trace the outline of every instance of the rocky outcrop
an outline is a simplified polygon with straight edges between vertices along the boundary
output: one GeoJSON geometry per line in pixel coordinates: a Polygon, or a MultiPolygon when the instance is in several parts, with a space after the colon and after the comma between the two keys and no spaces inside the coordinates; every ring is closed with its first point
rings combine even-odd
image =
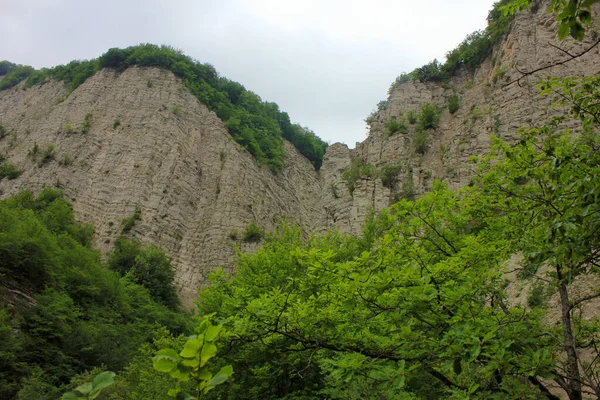
{"type": "Polygon", "coordinates": [[[176,281],[181,296],[188,304],[211,269],[221,265],[230,269],[235,255],[234,243],[245,251],[257,247],[239,240],[248,224],[253,221],[266,230],[272,230],[281,218],[289,217],[300,224],[306,232],[312,232],[322,225],[323,206],[320,200],[321,188],[317,174],[309,162],[286,142],[287,161],[283,170],[277,176],[255,162],[253,157],[232,140],[222,122],[185,89],[171,73],[157,69],[131,68],[120,74],[107,70],[99,72],[68,96],[62,83],[53,82],[25,90],[18,88],[0,93],[0,119],[10,134],[0,141],[0,150],[23,172],[19,178],[0,182],[3,197],[25,189],[36,191],[47,185],[62,187],[73,204],[76,215],[80,220],[93,223],[96,228],[95,242],[103,251],[110,250],[113,241],[122,231],[121,221],[139,208],[141,217],[129,234],[143,241],[155,243],[167,251],[176,269],[176,281]],[[48,146],[53,146],[53,157],[43,158],[48,146]],[[82,127],[87,118],[91,123],[86,133],[82,127]]]}
{"type": "MultiPolygon", "coordinates": [[[[77,218],[96,226],[95,243],[103,252],[109,250],[122,229],[122,219],[132,216],[138,207],[141,218],[127,235],[156,244],[166,250],[176,269],[176,283],[184,303],[191,304],[198,287],[205,283],[209,272],[220,265],[231,272],[237,247],[247,252],[260,246],[239,240],[251,221],[271,231],[282,217],[299,223],[306,235],[334,228],[343,233],[356,233],[370,210],[378,211],[402,197],[413,197],[428,191],[435,179],[445,180],[452,189],[467,185],[472,175],[469,156],[487,153],[492,134],[510,140],[519,126],[535,126],[552,115],[551,99],[540,99],[535,84],[543,74],[525,78],[519,85],[507,83],[519,77],[518,69],[527,71],[564,59],[565,53],[546,44],[556,42],[554,17],[541,11],[521,13],[515,18],[510,35],[474,74],[463,73],[444,85],[414,81],[403,83],[390,92],[387,108],[376,115],[368,138],[353,149],[341,144],[330,145],[319,173],[286,141],[287,157],[282,171],[275,175],[259,163],[230,137],[223,123],[203,105],[169,72],[153,68],[131,68],[121,73],[103,69],[69,95],[62,82],[49,82],[24,90],[22,85],[0,93],[0,121],[9,133],[0,140],[0,152],[23,172],[16,180],[0,180],[1,196],[7,196],[24,189],[37,191],[48,184],[62,188],[73,204],[77,218]],[[417,110],[427,102],[444,108],[439,127],[431,132],[425,152],[414,152],[414,125],[406,134],[385,135],[385,122],[417,110]],[[448,98],[455,93],[460,99],[460,108],[452,115],[447,109],[448,98]],[[345,172],[359,167],[355,182],[345,172]]],[[[599,74],[600,46],[582,57],[546,72],[555,76],[599,74]]],[[[578,52],[588,44],[567,41],[559,45],[568,51],[578,52]]],[[[599,30],[597,17],[590,31],[599,30]]]]}
{"type": "MultiPolygon", "coordinates": [[[[556,33],[557,24],[553,15],[545,12],[546,5],[542,4],[534,10],[516,15],[509,36],[494,49],[493,53],[474,74],[464,73],[443,84],[427,82],[411,81],[400,84],[392,90],[387,100],[387,108],[376,114],[368,138],[357,146],[349,156],[360,157],[364,162],[380,168],[385,165],[396,164],[402,166],[393,190],[397,194],[389,197],[393,200],[402,194],[402,186],[413,186],[415,194],[421,194],[429,190],[434,179],[445,180],[451,188],[463,187],[469,183],[473,173],[470,156],[484,154],[489,150],[492,135],[511,141],[520,127],[536,126],[546,121],[555,111],[551,105],[557,98],[540,98],[537,82],[547,76],[592,76],[600,74],[600,45],[581,57],[567,63],[526,77],[518,83],[507,85],[523,75],[518,71],[530,71],[563,61],[569,57],[565,52],[576,54],[589,47],[595,40],[589,38],[582,43],[569,39],[559,43],[556,33]],[[391,119],[405,118],[410,111],[418,112],[421,106],[427,103],[435,104],[443,110],[439,127],[429,133],[429,144],[424,154],[416,153],[413,148],[415,126],[410,126],[407,134],[396,133],[389,138],[385,133],[386,122],[391,119]],[[455,94],[459,97],[460,107],[456,113],[451,114],[448,109],[449,97],[455,94]]],[[[600,30],[600,22],[596,16],[600,13],[600,5],[596,5],[594,23],[588,30],[591,36],[597,35],[600,30]]]]}

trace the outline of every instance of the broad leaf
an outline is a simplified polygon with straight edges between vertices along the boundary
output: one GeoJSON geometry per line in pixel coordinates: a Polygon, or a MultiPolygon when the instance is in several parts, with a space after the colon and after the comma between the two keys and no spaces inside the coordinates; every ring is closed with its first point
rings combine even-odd
{"type": "Polygon", "coordinates": [[[214,357],[217,353],[217,348],[214,344],[210,343],[205,343],[202,349],[200,367],[203,367],[210,358],[214,357]]]}
{"type": "Polygon", "coordinates": [[[219,371],[207,384],[207,386],[216,386],[226,381],[233,373],[233,369],[231,365],[227,365],[219,370],[219,371]]]}
{"type": "Polygon", "coordinates": [[[179,354],[183,357],[190,358],[195,357],[198,353],[203,343],[202,336],[200,335],[198,339],[193,339],[189,340],[185,343],[184,348],[179,354]]]}

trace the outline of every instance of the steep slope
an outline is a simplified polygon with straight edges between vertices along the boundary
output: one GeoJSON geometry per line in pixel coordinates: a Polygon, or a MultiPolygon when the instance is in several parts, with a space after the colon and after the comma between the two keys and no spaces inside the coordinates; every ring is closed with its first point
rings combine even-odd
{"type": "MultiPolygon", "coordinates": [[[[600,45],[581,57],[567,63],[524,78],[520,83],[507,84],[522,76],[518,71],[529,71],[565,60],[569,57],[553,44],[572,54],[577,54],[591,45],[596,40],[589,38],[582,43],[569,39],[559,43],[556,37],[557,23],[554,16],[546,12],[547,4],[541,4],[537,9],[520,13],[515,17],[507,39],[496,45],[493,52],[473,74],[464,72],[443,83],[413,80],[395,85],[390,92],[385,108],[374,115],[369,137],[351,150],[342,145],[330,146],[325,158],[322,173],[326,183],[324,189],[338,187],[339,198],[330,195],[328,207],[331,225],[348,232],[357,232],[368,208],[372,207],[378,210],[394,202],[400,197],[410,197],[427,192],[435,179],[445,180],[452,189],[468,185],[473,173],[469,157],[484,154],[489,150],[491,134],[510,140],[520,127],[537,126],[547,120],[554,112],[551,105],[556,98],[541,98],[536,87],[539,79],[549,76],[594,76],[600,74],[600,45]],[[409,112],[418,113],[423,104],[436,104],[442,111],[439,127],[429,132],[429,143],[423,155],[414,150],[416,125],[408,124],[408,133],[396,133],[389,137],[385,132],[387,120],[405,120],[409,112]],[[352,196],[347,192],[342,172],[349,169],[353,161],[359,165],[371,165],[380,171],[388,167],[387,185],[374,173],[361,173],[352,196]],[[449,98],[454,94],[458,96],[460,107],[453,115],[448,110],[449,98]]],[[[597,17],[600,7],[595,5],[593,25],[588,28],[594,37],[600,30],[600,22],[597,17]]]]}
{"type": "MultiPolygon", "coordinates": [[[[25,188],[36,191],[47,185],[60,186],[74,203],[75,213],[80,220],[93,223],[96,228],[96,244],[103,250],[110,250],[112,241],[122,232],[121,220],[133,215],[135,208],[139,207],[141,218],[134,226],[130,234],[144,241],[154,242],[168,252],[177,271],[176,282],[182,298],[189,304],[200,284],[205,281],[209,270],[220,265],[230,266],[235,253],[229,233],[238,231],[238,238],[249,223],[255,220],[263,229],[272,230],[280,217],[292,216],[308,233],[320,226],[320,187],[313,166],[286,142],[287,159],[284,169],[277,175],[258,165],[252,156],[235,143],[220,120],[185,89],[172,73],[154,68],[134,68],[119,74],[107,69],[97,73],[65,99],[66,91],[61,83],[51,82],[24,91],[19,87],[0,93],[0,120],[10,133],[0,141],[0,151],[23,172],[16,180],[1,180],[0,189],[5,197],[25,188]],[[43,161],[43,154],[50,145],[54,146],[53,157],[43,161]],[[88,133],[81,133],[86,116],[91,123],[88,133]],[[32,154],[36,145],[40,152],[32,154]]],[[[237,241],[243,251],[257,246],[237,241]]]]}

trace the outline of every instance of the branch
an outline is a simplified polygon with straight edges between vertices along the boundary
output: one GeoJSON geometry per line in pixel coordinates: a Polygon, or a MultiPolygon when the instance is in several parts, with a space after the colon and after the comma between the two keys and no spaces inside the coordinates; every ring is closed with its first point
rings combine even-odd
{"type": "Polygon", "coordinates": [[[550,400],[561,400],[560,397],[556,396],[549,391],[538,379],[532,376],[528,378],[531,383],[538,387],[539,390],[550,400]]]}
{"type": "Polygon", "coordinates": [[[600,297],[600,293],[598,293],[584,297],[572,302],[571,303],[569,306],[569,311],[570,311],[577,306],[582,303],[596,298],[600,297]]]}
{"type": "MultiPolygon", "coordinates": [[[[565,64],[571,61],[584,55],[600,44],[600,38],[597,41],[585,50],[578,54],[572,55],[564,50],[559,48],[563,52],[569,55],[569,58],[562,61],[558,62],[542,67],[533,70],[528,72],[519,70],[516,66],[515,68],[521,75],[520,77],[511,81],[502,87],[503,90],[512,84],[516,83],[521,87],[520,81],[524,78],[531,75],[541,71],[565,64]]],[[[552,47],[559,47],[552,45],[552,47]]]]}

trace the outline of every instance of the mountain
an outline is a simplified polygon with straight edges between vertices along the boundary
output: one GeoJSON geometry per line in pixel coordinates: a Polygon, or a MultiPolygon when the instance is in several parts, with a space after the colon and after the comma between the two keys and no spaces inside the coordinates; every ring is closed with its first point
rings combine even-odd
{"type": "MultiPolygon", "coordinates": [[[[564,52],[578,53],[591,43],[572,40],[556,41],[556,19],[541,7],[519,13],[510,23],[508,34],[493,45],[491,52],[475,69],[460,68],[444,80],[399,79],[391,86],[388,99],[369,117],[370,135],[353,150],[340,143],[328,147],[319,169],[282,135],[281,141],[284,155],[281,166],[270,164],[234,133],[232,117],[209,100],[204,105],[184,72],[140,64],[92,69],[78,85],[66,84],[58,73],[42,75],[29,84],[26,80],[0,91],[0,119],[4,133],[0,141],[0,151],[21,173],[17,178],[0,180],[0,191],[4,198],[25,189],[37,191],[46,186],[60,187],[73,204],[76,218],[95,225],[94,245],[107,252],[124,229],[123,220],[130,220],[125,235],[163,247],[173,262],[178,294],[189,306],[211,270],[221,265],[231,272],[236,254],[234,243],[243,253],[259,248],[262,230],[273,231],[281,219],[287,218],[299,224],[305,236],[337,228],[341,233],[357,233],[368,212],[385,208],[401,198],[415,198],[430,190],[435,178],[446,181],[451,189],[468,185],[473,174],[469,157],[487,153],[492,135],[511,140],[520,126],[536,126],[553,114],[551,97],[540,99],[536,81],[545,76],[599,75],[599,47],[572,61],[510,83],[521,76],[520,71],[530,71],[569,58],[564,52]],[[439,123],[431,129],[419,129],[420,123],[408,121],[430,103],[439,109],[439,123]],[[447,104],[458,101],[458,108],[451,113],[447,104]]],[[[589,31],[599,31],[597,17],[589,31]]]]}

